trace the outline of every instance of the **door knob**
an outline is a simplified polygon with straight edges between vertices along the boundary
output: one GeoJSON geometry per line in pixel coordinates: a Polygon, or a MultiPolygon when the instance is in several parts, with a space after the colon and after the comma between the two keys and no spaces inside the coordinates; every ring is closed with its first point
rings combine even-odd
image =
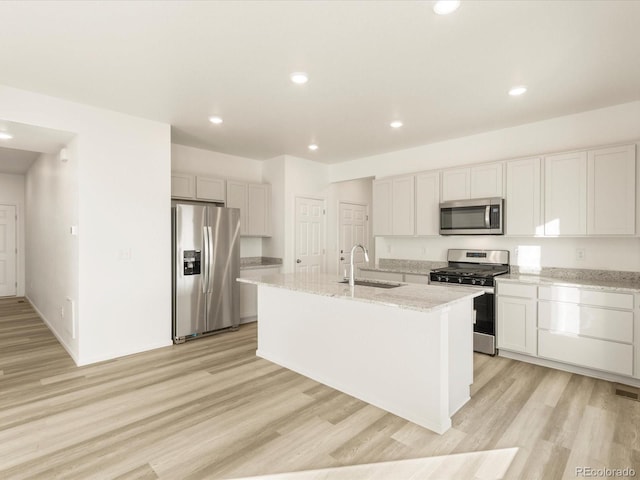
{"type": "Polygon", "coordinates": [[[296,263],[300,264],[298,263],[302,263],[303,262],[299,259],[297,259],[296,262],[296,263]]]}
{"type": "Polygon", "coordinates": [[[340,260],[343,261],[346,259],[344,257],[340,257],[340,260]]]}

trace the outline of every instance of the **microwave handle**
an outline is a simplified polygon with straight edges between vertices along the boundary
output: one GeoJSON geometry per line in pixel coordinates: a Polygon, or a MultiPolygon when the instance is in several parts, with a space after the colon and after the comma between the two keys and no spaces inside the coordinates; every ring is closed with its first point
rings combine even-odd
{"type": "Polygon", "coordinates": [[[489,229],[491,228],[490,217],[490,212],[491,206],[489,205],[487,205],[485,211],[485,228],[489,229]]]}

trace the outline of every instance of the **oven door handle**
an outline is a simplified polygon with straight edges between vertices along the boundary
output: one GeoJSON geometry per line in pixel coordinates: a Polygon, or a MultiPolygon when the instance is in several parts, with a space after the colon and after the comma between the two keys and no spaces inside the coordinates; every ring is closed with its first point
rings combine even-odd
{"type": "Polygon", "coordinates": [[[490,219],[490,212],[491,206],[489,205],[487,205],[485,209],[485,227],[486,229],[490,229],[491,228],[490,219]]]}
{"type": "Polygon", "coordinates": [[[473,309],[473,325],[476,325],[477,310],[475,309],[473,309]]]}

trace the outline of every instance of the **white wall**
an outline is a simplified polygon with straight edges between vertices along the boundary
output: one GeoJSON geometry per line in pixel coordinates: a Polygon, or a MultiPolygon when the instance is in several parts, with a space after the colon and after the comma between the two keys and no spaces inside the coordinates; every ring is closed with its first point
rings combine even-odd
{"type": "Polygon", "coordinates": [[[170,189],[171,153],[169,125],[0,85],[0,119],[75,133],[78,168],[78,272],[71,272],[79,287],[76,300],[78,317],[78,350],[70,352],[78,364],[85,364],[171,344],[170,237],[170,189]]]}
{"type": "Polygon", "coordinates": [[[327,252],[328,256],[328,273],[338,273],[339,256],[339,202],[350,202],[369,205],[369,220],[368,225],[370,258],[372,262],[375,257],[375,244],[372,232],[373,219],[372,212],[372,179],[368,178],[334,183],[330,184],[329,189],[328,216],[327,252]]]}
{"type": "MultiPolygon", "coordinates": [[[[256,183],[262,183],[262,162],[257,160],[176,144],[171,144],[171,171],[176,172],[214,176],[229,179],[233,179],[256,183]]],[[[251,257],[262,256],[262,238],[242,237],[240,243],[240,257],[251,257]]]]}
{"type": "Polygon", "coordinates": [[[0,204],[11,205],[15,205],[18,218],[16,226],[17,232],[17,270],[16,274],[17,286],[17,296],[25,296],[25,175],[5,174],[0,173],[0,204]]]}
{"type": "Polygon", "coordinates": [[[419,147],[362,158],[329,166],[329,177],[331,182],[374,176],[381,177],[475,163],[504,160],[607,144],[635,141],[640,137],[640,101],[620,105],[484,133],[425,145],[419,147]]]}
{"type": "Polygon", "coordinates": [[[26,175],[26,262],[27,296],[59,340],[76,359],[79,355],[78,318],[74,313],[72,306],[64,300],[68,297],[76,302],[79,297],[78,252],[78,236],[70,235],[69,226],[78,224],[78,167],[77,138],[67,145],[68,162],[61,162],[57,155],[43,154],[33,163],[26,175]]]}
{"type": "MultiPolygon", "coordinates": [[[[456,139],[360,159],[330,166],[330,177],[332,181],[370,176],[382,177],[481,162],[513,159],[594,146],[637,141],[640,136],[640,101],[616,106],[456,139]]],[[[517,247],[528,245],[538,248],[541,266],[552,267],[608,269],[634,271],[640,271],[640,240],[636,238],[515,238],[491,236],[473,236],[469,237],[439,237],[417,238],[389,237],[376,239],[376,258],[394,258],[445,261],[447,248],[485,248],[508,249],[514,254],[517,247]],[[576,260],[576,248],[584,248],[586,252],[585,260],[576,260]]],[[[512,261],[516,264],[521,261],[513,256],[512,261]]]]}

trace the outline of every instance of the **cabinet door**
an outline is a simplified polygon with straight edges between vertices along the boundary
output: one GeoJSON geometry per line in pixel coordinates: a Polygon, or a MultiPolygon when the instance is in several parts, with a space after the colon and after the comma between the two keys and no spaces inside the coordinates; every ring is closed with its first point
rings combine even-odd
{"type": "Polygon", "coordinates": [[[247,225],[248,235],[257,236],[269,236],[271,225],[271,185],[267,184],[249,184],[247,193],[248,195],[248,206],[247,225]]]}
{"type": "Polygon", "coordinates": [[[522,235],[531,236],[544,234],[544,228],[541,222],[540,208],[541,204],[540,196],[541,190],[541,162],[540,158],[529,159],[507,162],[506,205],[506,234],[511,235],[522,235]]]}
{"type": "Polygon", "coordinates": [[[449,170],[442,172],[442,202],[447,201],[465,199],[470,199],[470,168],[462,168],[464,169],[449,170]]]}
{"type": "Polygon", "coordinates": [[[225,187],[226,183],[224,179],[209,177],[196,176],[196,195],[197,199],[225,202],[226,198],[226,189],[225,187]]]}
{"type": "Polygon", "coordinates": [[[171,178],[171,194],[172,198],[182,198],[193,199],[195,196],[195,175],[176,173],[172,173],[171,178]]]}
{"type": "Polygon", "coordinates": [[[617,147],[588,151],[588,158],[587,173],[588,179],[588,212],[587,234],[635,235],[635,206],[636,152],[635,145],[625,145],[617,147]]]}
{"type": "Polygon", "coordinates": [[[372,193],[373,199],[373,235],[392,235],[392,182],[389,178],[382,180],[374,180],[372,193]]]}
{"type": "Polygon", "coordinates": [[[247,220],[248,212],[247,201],[248,197],[247,193],[248,183],[233,181],[227,181],[226,206],[230,208],[236,208],[240,209],[240,217],[241,235],[248,235],[247,220]]]}
{"type": "Polygon", "coordinates": [[[430,235],[439,235],[439,199],[440,197],[439,172],[416,175],[416,203],[415,207],[416,213],[416,234],[425,236],[430,235]]]}
{"type": "Polygon", "coordinates": [[[483,165],[475,167],[471,167],[470,172],[470,198],[482,198],[503,197],[503,163],[496,163],[494,164],[483,165]]]}
{"type": "Polygon", "coordinates": [[[497,337],[496,339],[498,348],[532,355],[536,355],[537,351],[536,324],[536,301],[531,299],[512,297],[497,296],[497,337]]]}
{"type": "Polygon", "coordinates": [[[407,176],[409,177],[394,178],[392,181],[392,235],[415,235],[415,176],[407,176]]]}
{"type": "Polygon", "coordinates": [[[545,235],[557,236],[562,235],[583,235],[587,233],[586,223],[587,215],[587,194],[586,190],[587,184],[587,156],[586,151],[566,154],[553,155],[545,158],[545,201],[544,205],[545,235]]]}

